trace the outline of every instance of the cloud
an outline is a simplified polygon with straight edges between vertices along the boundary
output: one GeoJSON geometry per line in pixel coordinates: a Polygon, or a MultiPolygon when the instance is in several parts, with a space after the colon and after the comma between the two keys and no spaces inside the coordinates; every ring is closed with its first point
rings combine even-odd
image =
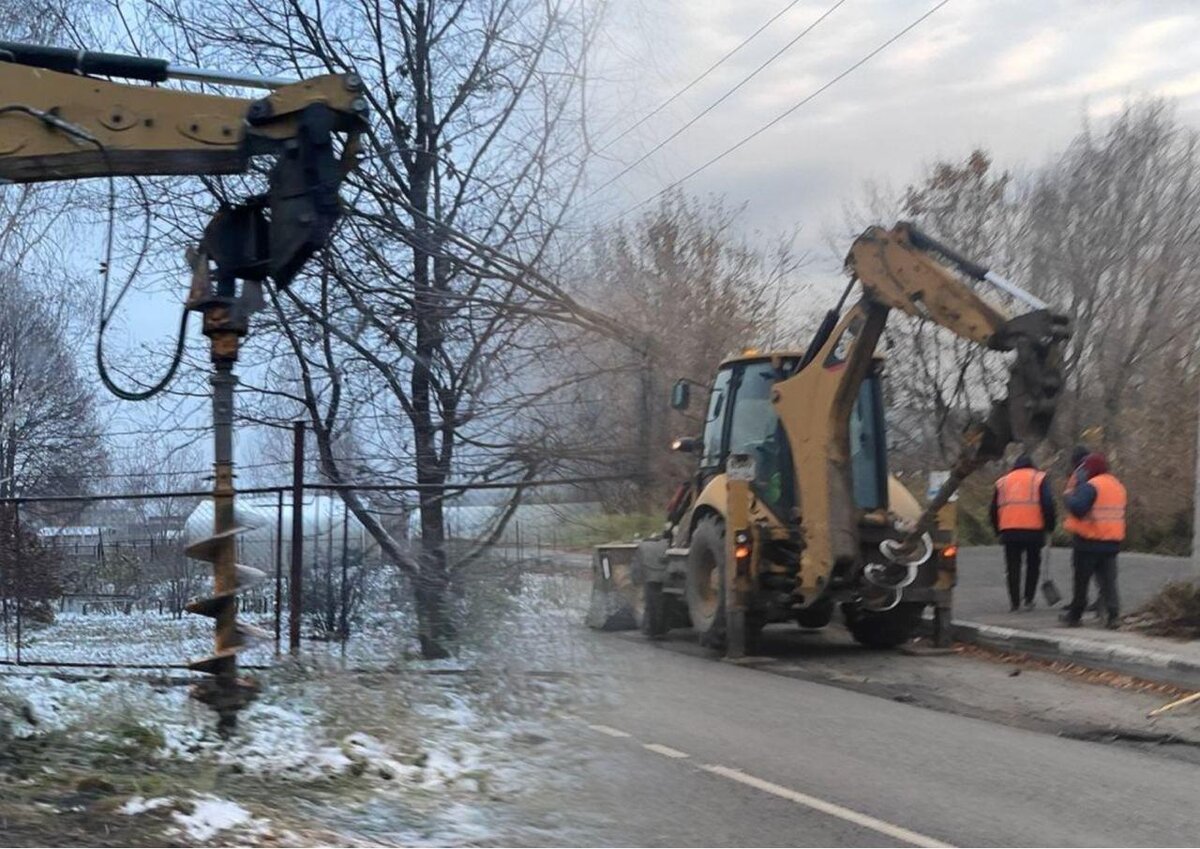
{"type": "Polygon", "coordinates": [[[1004,53],[995,64],[994,72],[988,80],[989,84],[997,87],[1024,83],[1042,75],[1050,66],[1053,59],[1060,55],[1066,39],[1061,31],[1049,28],[1044,28],[1004,53]]]}
{"type": "MultiPolygon", "coordinates": [[[[1076,134],[1084,111],[1096,117],[1146,93],[1179,98],[1179,116],[1196,116],[1200,108],[1200,73],[1193,58],[1200,39],[1200,10],[1194,0],[1158,0],[1154,3],[1073,0],[954,0],[890,48],[754,141],[685,184],[691,192],[725,192],[733,203],[747,202],[746,225],[769,230],[800,226],[818,251],[821,231],[869,177],[902,186],[937,159],[961,159],[976,145],[989,150],[1001,166],[1022,168],[1043,161],[1076,134]]],[[[855,0],[839,10],[788,53],[657,156],[624,179],[612,202],[614,211],[663,187],[762,125],[828,81],[931,7],[934,0],[855,0]]],[[[656,0],[676,12],[661,14],[671,25],[673,77],[683,83],[719,56],[712,27],[727,27],[740,40],[778,10],[785,0],[656,0]]],[[[803,2],[725,66],[720,80],[708,80],[671,114],[660,116],[630,148],[644,151],[730,88],[828,6],[803,2]]],[[[649,45],[657,44],[655,33],[645,32],[649,45]]]]}

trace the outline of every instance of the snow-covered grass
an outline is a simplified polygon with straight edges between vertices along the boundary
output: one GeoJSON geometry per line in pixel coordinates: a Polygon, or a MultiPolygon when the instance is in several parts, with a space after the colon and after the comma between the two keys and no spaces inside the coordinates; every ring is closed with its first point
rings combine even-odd
{"type": "MultiPolygon", "coordinates": [[[[347,645],[308,642],[302,658],[274,660],[270,645],[241,655],[246,662],[276,663],[273,669],[257,673],[262,695],[240,714],[236,734],[222,740],[210,709],[189,698],[186,687],[143,675],[116,673],[79,680],[11,668],[0,674],[0,758],[4,750],[4,719],[17,741],[42,739],[73,752],[71,767],[47,761],[46,775],[88,763],[116,787],[110,814],[162,838],[182,842],[279,840],[279,834],[322,834],[316,841],[386,832],[390,841],[447,843],[486,841],[495,805],[539,792],[540,778],[565,761],[561,749],[552,753],[550,727],[590,692],[577,674],[589,672],[592,658],[580,633],[588,586],[574,577],[514,573],[500,568],[472,573],[458,601],[461,647],[457,657],[433,663],[415,658],[410,614],[403,608],[371,614],[347,645]],[[318,823],[311,819],[315,797],[326,807],[318,823]]],[[[24,657],[173,664],[210,651],[211,621],[192,616],[179,620],[150,614],[61,616],[56,623],[33,633],[24,657]]]]}
{"type": "MultiPolygon", "coordinates": [[[[149,612],[90,614],[67,612],[58,615],[50,625],[26,625],[22,641],[22,660],[27,663],[93,663],[177,665],[212,653],[213,625],[210,619],[189,615],[177,619],[168,614],[149,612]]],[[[256,665],[270,662],[274,646],[269,644],[249,647],[242,655],[243,662],[256,665]]],[[[241,616],[244,621],[262,628],[271,629],[271,617],[241,616]]],[[[10,627],[10,639],[5,648],[8,659],[15,659],[15,635],[10,627]]]]}
{"type": "MultiPolygon", "coordinates": [[[[576,573],[544,574],[524,572],[498,557],[480,560],[464,576],[455,599],[461,639],[456,664],[473,661],[554,664],[579,662],[581,641],[572,636],[587,605],[587,585],[576,573]]],[[[212,652],[213,624],[210,619],[186,614],[180,617],[148,611],[85,614],[69,611],[57,613],[53,624],[25,623],[20,656],[25,663],[97,663],[177,666],[212,652]]],[[[418,646],[415,636],[416,616],[406,592],[389,584],[373,592],[348,642],[304,640],[304,655],[318,660],[333,659],[350,664],[376,664],[416,658],[418,646]]],[[[270,639],[250,644],[238,657],[246,666],[268,666],[274,663],[274,643],[270,639]]],[[[241,613],[240,620],[270,633],[274,627],[273,615],[241,613]]],[[[15,629],[10,625],[0,646],[4,661],[16,660],[15,629]]],[[[287,622],[282,623],[285,644],[287,622]]]]}

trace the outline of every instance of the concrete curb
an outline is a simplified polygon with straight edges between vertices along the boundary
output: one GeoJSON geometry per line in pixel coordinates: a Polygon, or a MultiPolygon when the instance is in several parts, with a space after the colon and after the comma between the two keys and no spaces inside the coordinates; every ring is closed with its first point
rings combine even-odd
{"type": "Polygon", "coordinates": [[[1200,690],[1200,663],[1165,652],[1152,651],[1087,639],[1070,633],[1050,634],[959,620],[953,622],[953,638],[963,642],[1000,650],[1020,652],[1047,660],[1064,660],[1097,669],[1121,673],[1154,682],[1194,690],[1200,690]]]}

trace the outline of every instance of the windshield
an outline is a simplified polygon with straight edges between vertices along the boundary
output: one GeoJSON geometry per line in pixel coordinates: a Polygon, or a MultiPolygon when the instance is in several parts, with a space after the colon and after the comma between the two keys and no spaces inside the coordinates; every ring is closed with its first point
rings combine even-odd
{"type": "Polygon", "coordinates": [[[769,362],[749,363],[741,371],[735,397],[730,428],[730,452],[750,454],[755,460],[755,492],[774,511],[781,512],[790,491],[790,463],[786,449],[786,443],[772,400],[773,386],[778,377],[776,370],[769,362]]]}
{"type": "Polygon", "coordinates": [[[778,419],[771,401],[771,389],[775,379],[775,372],[769,363],[747,365],[742,373],[737,390],[730,431],[730,451],[736,453],[751,453],[765,441],[774,437],[778,419]]]}

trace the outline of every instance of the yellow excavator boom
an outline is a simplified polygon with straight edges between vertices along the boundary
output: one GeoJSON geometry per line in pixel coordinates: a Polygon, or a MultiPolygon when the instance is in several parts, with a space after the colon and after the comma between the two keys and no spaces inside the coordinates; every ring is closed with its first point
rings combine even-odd
{"type": "Polygon", "coordinates": [[[899,557],[922,535],[964,478],[988,460],[999,458],[1012,441],[1032,444],[1046,437],[1062,386],[1062,342],[1071,335],[1068,320],[1039,299],[928,237],[911,224],[901,223],[890,229],[872,226],[855,240],[846,261],[846,271],[862,285],[863,299],[836,320],[831,316],[810,347],[801,370],[776,385],[774,402],[791,447],[803,546],[797,592],[808,603],[819,597],[831,573],[840,564],[849,567],[860,560],[859,519],[851,484],[849,425],[851,412],[891,309],[926,319],[985,348],[1014,352],[1007,397],[994,403],[986,419],[971,426],[966,434],[964,451],[946,483],[892,554],[899,557]],[[981,297],[963,278],[986,282],[1033,310],[1013,315],[981,297]]]}
{"type": "MultiPolygon", "coordinates": [[[[265,98],[253,99],[110,81],[67,70],[80,54],[76,51],[0,42],[0,179],[10,182],[34,182],[104,176],[155,175],[214,175],[244,172],[251,156],[277,152],[301,133],[302,118],[310,106],[327,110],[329,131],[356,134],[364,127],[367,108],[360,79],[355,74],[325,75],[302,81],[260,80],[277,86],[265,98]]],[[[107,62],[80,63],[80,67],[157,82],[170,78],[170,65],[160,60],[82,53],[84,57],[106,56],[107,62]]],[[[216,77],[250,85],[254,77],[216,77]]]]}

